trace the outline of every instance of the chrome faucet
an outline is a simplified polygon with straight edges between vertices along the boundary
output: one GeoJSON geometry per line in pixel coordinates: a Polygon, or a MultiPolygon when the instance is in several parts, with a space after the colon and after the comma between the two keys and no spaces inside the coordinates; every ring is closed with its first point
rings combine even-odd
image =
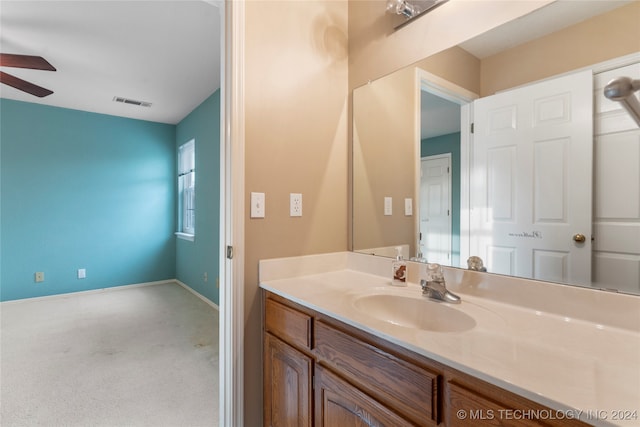
{"type": "Polygon", "coordinates": [[[422,279],[420,283],[422,290],[422,294],[433,300],[450,303],[457,304],[461,303],[461,298],[446,289],[446,285],[443,273],[442,268],[439,264],[429,263],[426,268],[427,272],[426,279],[422,279]]]}

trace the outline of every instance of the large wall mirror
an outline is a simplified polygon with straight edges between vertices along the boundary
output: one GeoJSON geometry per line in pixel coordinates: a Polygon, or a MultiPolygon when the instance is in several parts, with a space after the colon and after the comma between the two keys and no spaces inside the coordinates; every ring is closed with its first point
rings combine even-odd
{"type": "Polygon", "coordinates": [[[640,79],[640,3],[631,1],[558,2],[353,90],[353,251],[393,257],[399,247],[406,258],[466,268],[469,255],[481,256],[489,272],[640,294],[640,128],[620,105],[603,97],[602,89],[609,80],[622,75],[640,79]]]}

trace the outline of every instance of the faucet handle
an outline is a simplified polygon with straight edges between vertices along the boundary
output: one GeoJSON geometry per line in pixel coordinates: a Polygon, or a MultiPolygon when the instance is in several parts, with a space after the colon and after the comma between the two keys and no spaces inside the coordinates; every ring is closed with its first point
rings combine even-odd
{"type": "Polygon", "coordinates": [[[420,281],[420,284],[422,288],[422,293],[431,299],[455,304],[458,304],[462,301],[460,297],[447,290],[444,277],[442,266],[436,263],[428,263],[426,266],[426,278],[420,281]]]}
{"type": "Polygon", "coordinates": [[[426,268],[426,281],[431,282],[444,282],[444,276],[441,264],[433,263],[427,263],[426,268]]]}
{"type": "Polygon", "coordinates": [[[472,256],[468,258],[467,262],[468,268],[469,270],[485,272],[487,271],[483,264],[483,262],[481,258],[477,256],[472,256]]]}

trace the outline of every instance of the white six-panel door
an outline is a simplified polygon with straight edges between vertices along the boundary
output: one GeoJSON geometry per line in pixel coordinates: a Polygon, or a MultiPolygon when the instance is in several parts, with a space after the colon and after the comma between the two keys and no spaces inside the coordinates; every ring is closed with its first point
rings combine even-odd
{"type": "Polygon", "coordinates": [[[428,262],[450,265],[451,260],[451,159],[450,155],[422,157],[421,164],[420,205],[420,219],[421,251],[428,262]]]}
{"type": "Polygon", "coordinates": [[[592,72],[589,70],[511,90],[474,101],[475,129],[471,151],[470,200],[471,237],[470,252],[483,258],[489,271],[493,272],[552,281],[589,284],[591,279],[592,176],[593,135],[592,114],[592,72]]]}
{"type": "Polygon", "coordinates": [[[640,63],[597,74],[594,78],[596,133],[594,151],[594,225],[593,286],[601,288],[611,288],[627,292],[640,293],[640,130],[634,121],[618,102],[611,101],[604,97],[603,88],[611,80],[618,77],[640,78],[640,63]]]}

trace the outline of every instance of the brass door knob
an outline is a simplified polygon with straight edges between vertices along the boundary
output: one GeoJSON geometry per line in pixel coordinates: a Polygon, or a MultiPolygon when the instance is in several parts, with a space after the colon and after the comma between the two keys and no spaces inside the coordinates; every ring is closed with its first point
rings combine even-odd
{"type": "Polygon", "coordinates": [[[573,239],[575,242],[582,243],[586,241],[586,239],[585,235],[578,233],[573,236],[573,239]]]}

